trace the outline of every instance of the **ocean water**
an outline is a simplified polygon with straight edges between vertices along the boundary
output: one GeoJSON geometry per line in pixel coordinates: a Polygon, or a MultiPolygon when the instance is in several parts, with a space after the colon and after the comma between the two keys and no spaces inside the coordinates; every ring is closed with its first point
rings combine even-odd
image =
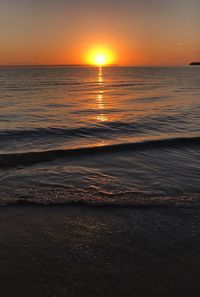
{"type": "Polygon", "coordinates": [[[98,205],[124,205],[139,206],[166,205],[198,207],[200,203],[200,67],[148,67],[144,68],[128,67],[107,67],[103,68],[89,67],[48,67],[30,68],[0,68],[0,205],[22,202],[30,202],[42,204],[83,203],[98,205]]]}

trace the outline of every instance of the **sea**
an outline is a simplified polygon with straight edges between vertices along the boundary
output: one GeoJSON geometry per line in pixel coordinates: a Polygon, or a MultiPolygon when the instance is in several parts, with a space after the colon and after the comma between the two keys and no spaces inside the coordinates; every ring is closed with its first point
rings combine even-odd
{"type": "Polygon", "coordinates": [[[146,207],[150,206],[200,207],[200,67],[76,67],[0,67],[0,205],[30,203],[43,205],[82,204],[109,206],[146,207]]]}

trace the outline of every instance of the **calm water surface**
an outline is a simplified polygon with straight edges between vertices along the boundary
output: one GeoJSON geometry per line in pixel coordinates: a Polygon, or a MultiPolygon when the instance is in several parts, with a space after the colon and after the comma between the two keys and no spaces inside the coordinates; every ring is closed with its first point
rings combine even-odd
{"type": "Polygon", "coordinates": [[[29,201],[46,204],[79,201],[89,203],[135,205],[199,205],[200,177],[200,67],[142,68],[126,67],[106,68],[62,68],[0,68],[0,174],[1,204],[23,201],[29,201]]]}

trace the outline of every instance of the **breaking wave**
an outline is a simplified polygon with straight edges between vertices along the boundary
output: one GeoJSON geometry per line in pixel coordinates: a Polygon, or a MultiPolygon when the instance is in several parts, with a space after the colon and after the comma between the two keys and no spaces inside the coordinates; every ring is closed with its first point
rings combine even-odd
{"type": "Polygon", "coordinates": [[[155,149],[170,148],[179,148],[187,146],[200,146],[200,137],[182,137],[180,138],[170,138],[166,139],[150,140],[139,142],[127,143],[123,143],[101,146],[84,147],[80,148],[70,149],[50,150],[46,151],[32,152],[4,154],[0,154],[0,167],[14,167],[22,165],[25,166],[32,165],[37,163],[46,162],[52,161],[58,159],[78,157],[100,154],[116,153],[128,150],[128,151],[149,150],[155,149]]]}

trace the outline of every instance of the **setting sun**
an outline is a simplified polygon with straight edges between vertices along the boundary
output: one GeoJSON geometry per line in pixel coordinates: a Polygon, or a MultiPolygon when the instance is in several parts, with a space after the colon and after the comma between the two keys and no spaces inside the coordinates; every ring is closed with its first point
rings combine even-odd
{"type": "Polygon", "coordinates": [[[106,65],[113,64],[115,60],[113,53],[107,49],[103,48],[105,49],[94,49],[89,52],[87,56],[87,63],[93,65],[103,66],[106,65]]]}
{"type": "Polygon", "coordinates": [[[98,54],[98,55],[94,57],[94,60],[95,64],[100,65],[105,65],[106,64],[106,60],[107,60],[105,55],[103,54],[98,54]]]}

